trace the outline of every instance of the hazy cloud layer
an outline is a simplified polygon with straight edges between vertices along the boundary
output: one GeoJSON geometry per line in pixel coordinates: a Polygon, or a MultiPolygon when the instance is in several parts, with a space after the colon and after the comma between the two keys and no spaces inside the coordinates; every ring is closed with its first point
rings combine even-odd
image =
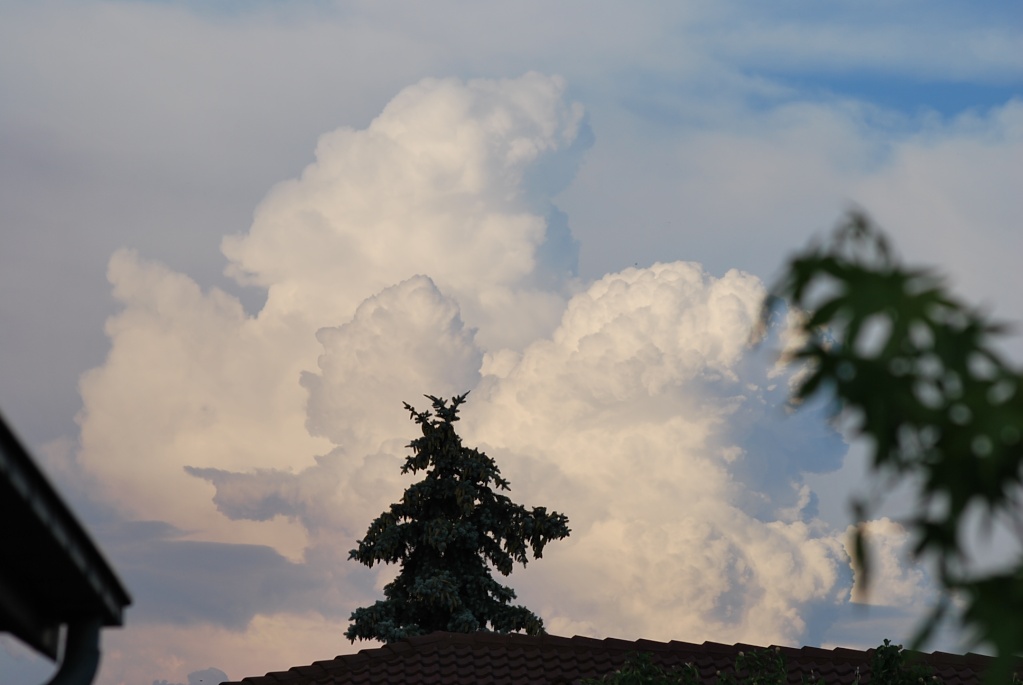
{"type": "MultiPolygon", "coordinates": [[[[1023,158],[1023,99],[1018,98],[988,112],[973,110],[946,122],[935,121],[899,145],[883,167],[857,184],[856,197],[887,227],[897,228],[901,252],[919,263],[938,263],[954,277],[956,286],[994,310],[996,315],[1014,322],[1023,320],[1023,305],[1018,298],[1004,296],[1017,288],[1012,276],[1018,268],[1015,256],[1023,251],[1023,231],[1019,231],[1018,192],[1020,163],[1023,158]]],[[[1014,330],[1016,356],[1023,351],[1023,341],[1014,330]]]]}
{"type": "Polygon", "coordinates": [[[118,571],[137,598],[132,609],[133,620],[187,626],[200,622],[236,631],[245,629],[256,615],[314,610],[340,621],[348,616],[347,600],[337,593],[345,574],[344,551],[325,548],[310,548],[303,563],[290,562],[268,546],[182,540],[182,532],[157,522],[136,522],[101,529],[106,549],[118,559],[118,571]]]}

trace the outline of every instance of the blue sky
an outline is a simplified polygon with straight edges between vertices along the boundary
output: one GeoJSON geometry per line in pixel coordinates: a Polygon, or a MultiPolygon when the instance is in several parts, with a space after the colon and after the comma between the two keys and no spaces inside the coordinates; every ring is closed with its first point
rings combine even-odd
{"type": "MultiPolygon", "coordinates": [[[[934,598],[929,577],[902,556],[905,534],[889,519],[875,523],[887,590],[872,597],[873,614],[848,601],[853,580],[843,547],[847,496],[863,485],[863,451],[829,428],[818,410],[782,419],[788,371],[744,347],[747,320],[788,254],[833,225],[850,205],[866,207],[912,261],[942,265],[965,295],[1007,320],[1021,321],[1019,199],[1023,150],[1023,19],[1014,3],[889,2],[478,3],[414,5],[349,2],[159,2],[0,2],[0,407],[89,526],[137,598],[125,629],[107,634],[100,683],[187,683],[216,668],[236,679],[357,649],[340,639],[350,611],[377,596],[387,574],[354,567],[343,558],[369,522],[404,487],[397,468],[410,432],[401,404],[427,393],[471,392],[465,436],[498,460],[517,500],[566,511],[574,536],[509,580],[554,633],[607,637],[867,646],[905,637],[919,608],[934,598]],[[630,560],[608,568],[607,548],[630,560]]],[[[40,682],[51,667],[4,642],[0,667],[19,683],[40,682]]],[[[959,638],[948,632],[933,647],[956,650],[959,638]]],[[[1004,346],[1019,360],[1023,349],[1016,334],[1004,346]]]]}
{"type": "Polygon", "coordinates": [[[923,79],[907,77],[882,78],[877,73],[853,74],[780,74],[774,75],[780,82],[800,91],[815,94],[822,98],[849,98],[868,101],[878,106],[898,111],[910,116],[925,114],[933,114],[944,117],[953,117],[969,110],[983,110],[1000,105],[1018,95],[1019,88],[1009,84],[994,84],[923,79]]]}

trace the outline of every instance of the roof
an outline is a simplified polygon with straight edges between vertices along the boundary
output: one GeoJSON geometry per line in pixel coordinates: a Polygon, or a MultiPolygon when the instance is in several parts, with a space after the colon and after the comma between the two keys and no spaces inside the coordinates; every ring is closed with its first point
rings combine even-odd
{"type": "Polygon", "coordinates": [[[0,416],[0,546],[0,631],[9,632],[53,660],[57,657],[60,625],[97,618],[102,626],[120,626],[123,622],[123,609],[131,602],[130,597],[94,543],[0,416]]]}
{"type": "MultiPolygon", "coordinates": [[[[352,654],[226,684],[233,685],[568,685],[618,669],[629,653],[649,652],[654,663],[669,667],[692,663],[699,669],[703,682],[714,683],[718,672],[729,672],[739,651],[761,649],[745,644],[728,645],[708,642],[702,644],[588,638],[485,633],[466,634],[437,632],[352,654]]],[[[825,682],[829,685],[852,685],[859,675],[868,676],[873,650],[831,649],[778,647],[789,670],[788,683],[825,682]]],[[[930,654],[912,653],[932,668],[945,685],[975,685],[981,682],[980,674],[994,659],[976,654],[956,655],[937,652],[930,654]]]]}

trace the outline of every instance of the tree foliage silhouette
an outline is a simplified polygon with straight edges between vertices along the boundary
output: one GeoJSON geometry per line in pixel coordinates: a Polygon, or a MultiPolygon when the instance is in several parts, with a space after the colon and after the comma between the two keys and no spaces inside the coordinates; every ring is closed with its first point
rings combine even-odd
{"type": "Polygon", "coordinates": [[[501,632],[524,631],[532,635],[544,633],[542,620],[525,607],[511,605],[516,592],[493,579],[488,563],[507,577],[516,561],[526,566],[529,552],[539,559],[547,542],[569,536],[568,517],[540,506],[528,511],[497,491],[510,489],[493,459],[474,448],[466,448],[453,428],[468,393],[446,400],[430,396],[434,412],[419,412],[405,402],[412,419],[421,427],[422,437],[413,440],[401,473],[425,473],[424,479],[408,487],[401,500],[374,520],[349,557],[371,567],[377,562],[401,564],[399,575],[384,588],[385,599],[354,611],[345,636],[349,639],[376,639],[388,642],[440,630],[465,633],[486,630],[501,632]]]}
{"type": "Polygon", "coordinates": [[[767,318],[781,299],[808,313],[801,326],[806,341],[794,356],[809,366],[794,395],[797,402],[819,394],[831,398],[837,411],[850,420],[854,431],[868,440],[878,496],[853,502],[858,525],[853,550],[865,584],[872,576],[864,525],[892,487],[907,481],[916,489],[916,511],[905,523],[915,540],[915,557],[933,562],[945,592],[931,616],[925,620],[915,642],[921,644],[958,595],[963,601],[961,620],[977,643],[986,642],[1002,657],[989,675],[991,682],[1007,682],[1013,655],[1023,651],[1023,449],[1023,375],[992,348],[992,337],[1005,329],[957,298],[933,270],[905,267],[895,255],[883,234],[861,213],[852,213],[827,244],[815,244],[791,260],[764,311],[767,318]],[[1010,567],[988,573],[971,566],[967,539],[977,522],[988,525],[1001,524],[1016,535],[1016,560],[1010,567]]]}
{"type": "MultiPolygon", "coordinates": [[[[601,677],[581,680],[582,685],[786,685],[793,682],[798,670],[791,673],[781,650],[777,647],[765,649],[759,648],[738,652],[731,668],[718,671],[708,677],[702,677],[699,668],[692,662],[669,668],[654,663],[651,653],[629,654],[620,668],[601,677]]],[[[871,651],[871,664],[868,670],[870,685],[915,685],[920,682],[932,685],[943,685],[944,681],[934,675],[934,669],[921,660],[919,654],[912,654],[885,638],[882,645],[871,651]]],[[[811,677],[799,676],[802,685],[825,685],[826,680],[816,676],[811,672],[811,677]]],[[[858,670],[853,685],[858,685],[861,681],[858,670]]],[[[1014,676],[1010,685],[1018,685],[1019,679],[1014,676]]]]}

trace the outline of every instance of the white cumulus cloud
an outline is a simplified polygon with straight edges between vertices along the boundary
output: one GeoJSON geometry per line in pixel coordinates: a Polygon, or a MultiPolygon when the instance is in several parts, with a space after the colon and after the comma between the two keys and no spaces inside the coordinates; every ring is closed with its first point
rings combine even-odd
{"type": "Polygon", "coordinates": [[[574,270],[575,248],[563,225],[548,220],[551,195],[567,184],[575,170],[571,163],[556,163],[558,151],[573,159],[588,139],[579,136],[584,114],[580,106],[563,101],[561,80],[532,73],[518,79],[501,81],[426,80],[401,92],[365,130],[340,129],[319,139],[315,160],[298,179],[278,185],[259,206],[251,229],[245,235],[226,237],[222,245],[233,275],[269,289],[266,313],[315,312],[321,322],[345,321],[360,301],[384,288],[421,272],[432,276],[444,291],[457,297],[471,326],[480,325],[488,343],[523,342],[556,317],[562,303],[556,291],[537,289],[538,278],[568,279],[574,270]],[[542,263],[555,273],[538,273],[542,263]]]}
{"type": "MultiPolygon", "coordinates": [[[[226,470],[307,468],[332,445],[306,431],[306,392],[299,375],[314,368],[321,347],[315,332],[350,320],[362,300],[420,273],[427,273],[454,296],[473,327],[486,324],[480,336],[492,342],[519,344],[553,325],[561,311],[574,263],[574,243],[549,197],[570,179],[583,120],[581,107],[564,101],[560,79],[529,74],[507,81],[426,80],[401,92],[366,131],[340,130],[322,137],[315,161],[299,179],[279,184],[258,208],[250,233],[223,241],[233,274],[268,288],[267,302],[257,316],[247,315],[236,298],[217,290],[203,292],[190,278],[124,250],[110,260],[109,277],[122,310],[106,324],[111,346],[106,363],[83,376],[80,463],[107,499],[129,516],[159,519],[216,540],[268,543],[295,558],[306,541],[305,530],[285,516],[259,523],[215,516],[209,484],[188,474],[183,467],[226,470]]],[[[321,387],[312,404],[338,402],[337,388],[321,387]]],[[[374,391],[375,381],[360,390],[383,403],[390,396],[374,391]]],[[[392,330],[391,344],[423,331],[392,330]]],[[[320,334],[329,348],[334,334],[327,329],[320,334]]],[[[368,312],[357,324],[374,325],[368,312]]],[[[436,367],[435,377],[451,370],[436,367]]]]}
{"type": "MultiPolygon", "coordinates": [[[[868,556],[870,564],[870,575],[866,586],[860,569],[855,569],[856,580],[852,594],[852,602],[881,606],[931,606],[937,599],[934,586],[927,572],[922,565],[914,563],[912,557],[912,541],[909,533],[902,525],[885,517],[865,523],[865,531],[868,556]]],[[[848,554],[852,557],[852,535],[855,528],[851,527],[847,530],[846,546],[848,554]]]]}
{"type": "MultiPolygon", "coordinates": [[[[814,406],[787,411],[793,368],[779,366],[774,353],[786,343],[786,320],[779,320],[764,347],[748,344],[766,289],[757,277],[735,269],[716,277],[694,262],[657,263],[610,273],[585,286],[575,275],[576,244],[554,199],[570,180],[589,141],[583,110],[567,101],[561,80],[532,73],[512,80],[426,80],[401,92],[365,130],[342,129],[321,137],[314,161],[299,178],[276,186],[258,208],[250,232],[224,239],[230,274],[267,290],[266,305],[250,315],[235,298],[127,250],[113,255],[108,273],[121,309],[106,325],[111,347],[105,363],[82,377],[81,441],[75,466],[127,520],[158,521],[162,536],[118,547],[140,587],[155,588],[164,577],[183,598],[195,580],[183,575],[190,559],[215,568],[218,578],[244,572],[247,581],[204,603],[194,622],[211,642],[175,666],[173,655],[161,657],[160,667],[191,671],[213,664],[237,676],[261,671],[249,648],[287,635],[287,625],[335,626],[338,653],[347,611],[372,601],[394,568],[365,569],[343,559],[369,524],[412,481],[399,470],[415,430],[401,402],[426,409],[424,394],[447,396],[472,391],[460,425],[465,442],[488,451],[511,481],[514,500],[567,513],[573,533],[511,579],[523,602],[544,617],[551,632],[637,638],[798,643],[826,629],[831,609],[847,601],[853,583],[841,532],[824,525],[804,476],[840,467],[846,445],[814,406]],[[261,589],[250,606],[239,598],[247,586],[261,589]],[[218,644],[226,660],[208,659],[218,644]]],[[[183,614],[161,620],[161,604],[151,601],[136,632],[115,641],[125,650],[152,634],[184,650],[183,614]]],[[[109,681],[138,667],[116,652],[107,670],[109,681]]],[[[291,661],[334,656],[331,652],[308,656],[297,646],[272,652],[291,661]]]]}
{"type": "Polygon", "coordinates": [[[837,603],[850,589],[844,552],[838,539],[814,518],[814,500],[801,478],[803,472],[835,468],[843,450],[836,434],[812,426],[823,421],[811,412],[788,419],[786,430],[802,436],[799,443],[778,437],[788,385],[771,371],[770,356],[749,348],[749,334],[758,316],[765,289],[757,278],[734,270],[715,279],[695,264],[678,262],[610,274],[571,300],[553,337],[535,342],[514,362],[484,380],[479,398],[467,411],[473,436],[488,445],[513,482],[533,500],[568,512],[574,532],[529,573],[528,592],[542,598],[552,615],[552,629],[577,624],[584,617],[591,633],[667,639],[772,641],[800,639],[806,628],[805,613],[812,603],[837,603]]]}

